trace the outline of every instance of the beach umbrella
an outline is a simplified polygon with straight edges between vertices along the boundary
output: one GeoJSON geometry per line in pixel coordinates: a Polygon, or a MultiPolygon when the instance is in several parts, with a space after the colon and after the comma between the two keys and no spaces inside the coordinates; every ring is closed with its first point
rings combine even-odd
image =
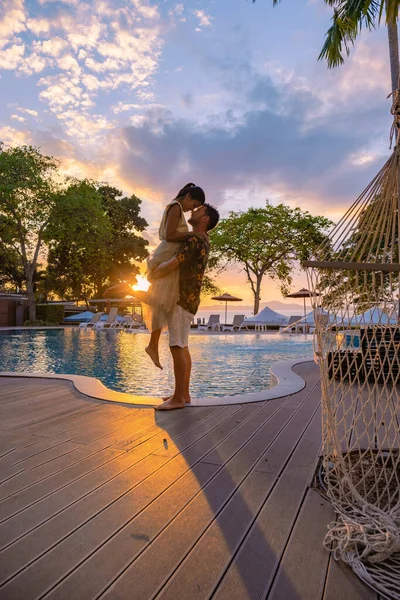
{"type": "Polygon", "coordinates": [[[80,313],[69,316],[64,319],[65,321],[84,322],[89,322],[91,319],[94,313],[90,311],[85,311],[80,313]]]}
{"type": "Polygon", "coordinates": [[[302,288],[296,292],[290,293],[292,294],[288,294],[284,297],[291,298],[303,298],[304,302],[304,317],[306,320],[306,298],[318,296],[320,295],[316,292],[312,292],[306,288],[302,288]]]}
{"type": "Polygon", "coordinates": [[[227,303],[230,302],[237,302],[242,301],[242,299],[231,295],[227,293],[218,296],[212,297],[212,300],[216,300],[220,301],[225,302],[225,325],[227,322],[227,303]]]}

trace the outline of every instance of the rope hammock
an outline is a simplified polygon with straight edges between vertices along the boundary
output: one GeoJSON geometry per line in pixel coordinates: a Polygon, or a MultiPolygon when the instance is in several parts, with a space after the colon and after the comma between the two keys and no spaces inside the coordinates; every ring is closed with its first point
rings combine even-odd
{"type": "MultiPolygon", "coordinates": [[[[346,213],[325,242],[305,265],[308,269],[309,288],[320,295],[313,296],[316,326],[314,344],[321,371],[323,427],[323,474],[325,488],[337,514],[337,519],[329,527],[324,543],[337,559],[345,560],[361,579],[387,598],[400,600],[400,381],[399,246],[400,150],[398,144],[384,166],[346,213]]],[[[393,102],[394,124],[391,135],[397,135],[399,123],[399,95],[396,91],[393,102]]]]}

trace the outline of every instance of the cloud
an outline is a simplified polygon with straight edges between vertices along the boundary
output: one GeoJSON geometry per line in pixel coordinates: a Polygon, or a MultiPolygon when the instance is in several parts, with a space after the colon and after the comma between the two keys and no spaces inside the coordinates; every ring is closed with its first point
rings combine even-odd
{"type": "Polygon", "coordinates": [[[15,44],[0,52],[0,69],[9,70],[13,70],[20,66],[25,52],[25,45],[23,44],[19,45],[15,44]]]}
{"type": "Polygon", "coordinates": [[[19,115],[13,114],[11,116],[11,119],[13,119],[23,123],[24,122],[27,120],[19,115]]]}
{"type": "Polygon", "coordinates": [[[10,126],[0,124],[0,140],[7,146],[12,147],[20,145],[27,145],[31,143],[32,139],[30,133],[26,131],[22,130],[18,130],[10,126]]]}
{"type": "Polygon", "coordinates": [[[29,18],[26,23],[27,29],[31,31],[34,34],[38,36],[43,33],[49,33],[51,26],[51,22],[47,19],[41,19],[29,18]]]}
{"type": "Polygon", "coordinates": [[[199,26],[202,27],[207,27],[211,26],[211,16],[204,11],[202,10],[194,10],[192,11],[199,21],[199,26]]]}
{"type": "Polygon", "coordinates": [[[26,19],[23,0],[3,0],[0,10],[0,49],[6,45],[15,41],[17,34],[25,31],[26,27],[25,23],[26,19]]]}
{"type": "Polygon", "coordinates": [[[20,107],[18,107],[17,110],[23,113],[25,113],[35,117],[38,116],[38,112],[36,110],[20,107]]]}
{"type": "Polygon", "coordinates": [[[34,50],[38,53],[46,54],[51,56],[55,58],[59,56],[62,52],[68,48],[68,44],[66,40],[62,39],[61,37],[55,36],[55,37],[42,41],[35,41],[32,46],[34,50]]]}

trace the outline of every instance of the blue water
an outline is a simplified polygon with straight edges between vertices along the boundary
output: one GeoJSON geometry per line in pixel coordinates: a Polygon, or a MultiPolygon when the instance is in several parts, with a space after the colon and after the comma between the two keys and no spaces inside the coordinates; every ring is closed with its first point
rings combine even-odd
{"type": "MultiPolygon", "coordinates": [[[[106,387],[119,391],[142,395],[164,395],[172,391],[173,385],[172,362],[168,346],[168,335],[160,336],[160,356],[164,371],[155,368],[143,350],[149,341],[149,334],[132,334],[121,331],[86,331],[72,328],[63,330],[18,330],[0,333],[0,371],[25,372],[40,372],[84,375],[98,378],[106,387]]],[[[232,395],[265,389],[271,386],[270,366],[280,360],[289,360],[312,355],[312,336],[283,334],[250,334],[191,335],[189,345],[193,363],[191,392],[193,397],[232,395]]]]}

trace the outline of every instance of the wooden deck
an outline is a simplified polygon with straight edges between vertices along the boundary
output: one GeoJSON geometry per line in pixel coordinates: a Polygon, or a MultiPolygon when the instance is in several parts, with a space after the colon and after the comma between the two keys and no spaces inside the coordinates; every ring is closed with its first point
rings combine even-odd
{"type": "Polygon", "coordinates": [[[263,403],[189,409],[168,413],[156,413],[152,410],[91,400],[77,393],[70,382],[0,377],[0,600],[92,600],[206,599],[231,600],[378,600],[379,596],[366,587],[345,566],[335,563],[321,545],[327,525],[334,517],[332,507],[309,486],[320,451],[321,438],[319,373],[313,363],[302,363],[295,370],[306,379],[306,387],[297,394],[263,403]]]}

